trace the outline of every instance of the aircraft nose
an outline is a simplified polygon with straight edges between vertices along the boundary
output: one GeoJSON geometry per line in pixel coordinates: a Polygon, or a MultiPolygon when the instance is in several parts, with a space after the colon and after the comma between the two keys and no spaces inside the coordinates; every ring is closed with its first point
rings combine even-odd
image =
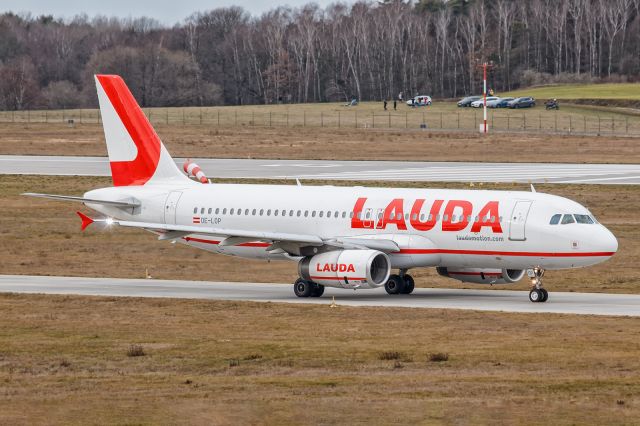
{"type": "Polygon", "coordinates": [[[616,238],[613,233],[603,226],[598,243],[600,247],[600,251],[610,253],[609,256],[613,256],[617,252],[618,248],[618,242],[616,238]]]}

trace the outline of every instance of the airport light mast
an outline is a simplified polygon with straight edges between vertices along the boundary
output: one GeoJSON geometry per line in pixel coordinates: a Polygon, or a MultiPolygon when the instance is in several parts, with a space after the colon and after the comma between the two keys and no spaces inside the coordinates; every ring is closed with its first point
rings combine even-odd
{"type": "Polygon", "coordinates": [[[487,94],[487,69],[493,68],[493,62],[489,63],[485,62],[482,64],[483,70],[483,118],[482,133],[488,133],[487,120],[487,106],[486,102],[487,94]]]}

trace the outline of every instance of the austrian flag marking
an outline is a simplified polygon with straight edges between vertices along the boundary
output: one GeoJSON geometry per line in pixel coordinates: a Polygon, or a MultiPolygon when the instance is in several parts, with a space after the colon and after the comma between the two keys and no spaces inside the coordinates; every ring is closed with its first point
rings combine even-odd
{"type": "Polygon", "coordinates": [[[193,217],[193,224],[200,224],[201,222],[201,218],[199,217],[193,217]]]}

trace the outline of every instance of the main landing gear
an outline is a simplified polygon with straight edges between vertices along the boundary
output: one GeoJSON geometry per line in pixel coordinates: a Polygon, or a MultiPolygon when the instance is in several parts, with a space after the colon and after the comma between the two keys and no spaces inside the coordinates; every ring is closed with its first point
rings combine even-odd
{"type": "Polygon", "coordinates": [[[548,299],[548,294],[547,290],[543,288],[542,280],[544,275],[545,269],[537,268],[527,270],[527,274],[531,280],[532,288],[529,294],[530,301],[535,303],[542,302],[546,302],[548,299]]]}
{"type": "Polygon", "coordinates": [[[412,276],[406,273],[406,270],[400,270],[400,274],[397,275],[395,274],[390,275],[385,287],[386,292],[391,295],[402,294],[411,294],[415,287],[415,282],[412,276]]]}
{"type": "Polygon", "coordinates": [[[294,284],[294,293],[299,297],[319,297],[323,295],[325,287],[319,284],[299,278],[294,284]]]}

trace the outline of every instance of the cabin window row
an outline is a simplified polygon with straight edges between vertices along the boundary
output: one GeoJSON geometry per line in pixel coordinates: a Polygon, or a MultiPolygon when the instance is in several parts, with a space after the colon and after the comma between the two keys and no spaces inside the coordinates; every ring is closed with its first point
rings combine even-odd
{"type": "MultiPolygon", "coordinates": [[[[193,213],[205,214],[248,216],[260,216],[303,217],[350,218],[354,218],[354,212],[336,211],[295,210],[263,209],[251,209],[219,208],[204,208],[194,207],[193,213]]],[[[404,216],[400,213],[392,213],[388,217],[389,220],[411,220],[415,221],[419,219],[421,222],[434,220],[434,214],[413,214],[405,213],[404,216]]],[[[494,216],[481,218],[468,215],[466,219],[467,222],[495,223],[497,221],[502,222],[502,216],[498,217],[494,216]]],[[[375,217],[370,210],[365,212],[360,212],[355,216],[360,220],[370,220],[375,217]]],[[[461,222],[465,220],[465,217],[461,215],[451,215],[451,222],[461,222]]],[[[435,221],[438,222],[442,219],[445,222],[449,220],[449,215],[435,215],[435,221]]],[[[379,221],[383,218],[383,213],[379,212],[376,216],[379,221]]]]}

